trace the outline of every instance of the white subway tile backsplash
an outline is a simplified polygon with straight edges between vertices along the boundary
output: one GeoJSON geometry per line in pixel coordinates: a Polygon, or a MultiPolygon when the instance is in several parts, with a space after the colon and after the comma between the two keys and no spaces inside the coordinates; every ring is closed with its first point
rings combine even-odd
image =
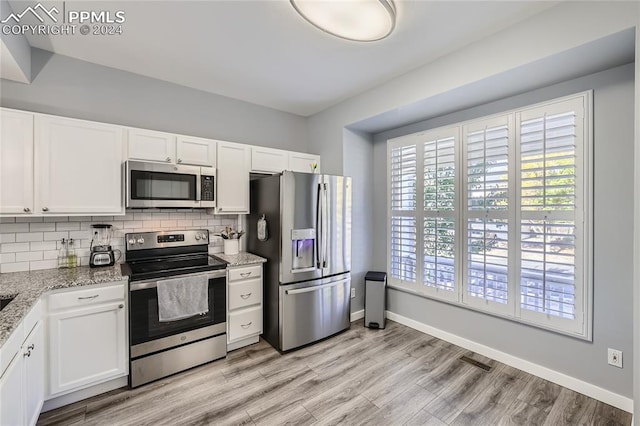
{"type": "MultiPolygon", "coordinates": [[[[73,238],[80,265],[87,266],[89,261],[89,250],[93,233],[92,224],[112,224],[113,236],[111,243],[114,248],[124,251],[124,234],[131,233],[165,230],[208,229],[212,234],[221,230],[226,226],[236,227],[237,215],[214,216],[199,210],[185,209],[128,209],[125,216],[110,216],[40,217],[4,218],[0,218],[0,273],[55,268],[62,239],[73,238]]],[[[213,253],[221,252],[223,241],[220,237],[211,236],[209,251],[213,253]]]]}
{"type": "Polygon", "coordinates": [[[57,260],[41,260],[39,261],[35,261],[29,262],[30,267],[28,268],[31,270],[52,269],[57,267],[57,260]]]}
{"type": "Polygon", "coordinates": [[[68,222],[58,223],[56,225],[56,231],[71,231],[80,230],[80,222],[74,222],[76,221],[72,222],[68,222]]]}
{"type": "Polygon", "coordinates": [[[16,223],[42,223],[43,221],[43,217],[42,217],[23,216],[25,217],[16,217],[15,220],[16,223]]]}
{"type": "Polygon", "coordinates": [[[8,233],[25,232],[29,232],[29,224],[27,223],[4,223],[0,224],[0,233],[8,233]]]}
{"type": "Polygon", "coordinates": [[[46,241],[55,241],[60,240],[63,238],[68,238],[68,232],[44,232],[43,235],[43,240],[46,241]]]}
{"type": "Polygon", "coordinates": [[[32,242],[30,245],[30,251],[39,251],[52,250],[56,250],[57,246],[56,241],[45,241],[43,242],[32,242]]]}
{"type": "Polygon", "coordinates": [[[30,250],[30,247],[28,242],[24,242],[22,243],[8,243],[0,245],[0,252],[5,253],[26,252],[30,250]]]}
{"type": "Polygon", "coordinates": [[[30,232],[39,232],[48,231],[48,232],[57,230],[56,229],[56,224],[54,223],[30,223],[29,228],[30,232]]]}
{"type": "Polygon", "coordinates": [[[10,263],[15,262],[15,253],[3,253],[1,254],[0,255],[0,264],[5,263],[10,263]]]}
{"type": "Polygon", "coordinates": [[[28,233],[17,233],[16,236],[16,242],[34,242],[43,241],[43,233],[41,232],[32,232],[28,233]]]}
{"type": "Polygon", "coordinates": [[[30,262],[19,262],[17,263],[2,263],[0,266],[0,273],[6,273],[15,272],[28,271],[29,269],[30,262]]]}
{"type": "Polygon", "coordinates": [[[11,243],[15,242],[15,233],[1,234],[0,232],[0,243],[11,243]]]}
{"type": "Polygon", "coordinates": [[[32,252],[24,252],[16,253],[15,261],[18,262],[35,261],[42,260],[43,258],[43,252],[39,251],[36,251],[32,252]]]}

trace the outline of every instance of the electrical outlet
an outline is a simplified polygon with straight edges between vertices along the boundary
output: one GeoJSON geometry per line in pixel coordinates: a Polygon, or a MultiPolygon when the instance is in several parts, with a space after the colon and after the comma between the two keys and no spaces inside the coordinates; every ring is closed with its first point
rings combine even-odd
{"type": "Polygon", "coordinates": [[[356,290],[355,288],[351,288],[351,298],[355,298],[356,296],[356,290]]]}
{"type": "Polygon", "coordinates": [[[622,356],[622,351],[609,348],[608,351],[608,364],[621,368],[623,367],[622,356]]]}

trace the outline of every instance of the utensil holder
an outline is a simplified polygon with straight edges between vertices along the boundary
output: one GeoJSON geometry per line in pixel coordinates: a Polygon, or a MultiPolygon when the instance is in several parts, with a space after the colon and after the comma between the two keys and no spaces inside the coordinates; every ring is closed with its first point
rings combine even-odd
{"type": "Polygon", "coordinates": [[[238,254],[239,250],[239,240],[237,239],[227,239],[225,240],[224,241],[224,254],[227,255],[233,255],[238,254]]]}

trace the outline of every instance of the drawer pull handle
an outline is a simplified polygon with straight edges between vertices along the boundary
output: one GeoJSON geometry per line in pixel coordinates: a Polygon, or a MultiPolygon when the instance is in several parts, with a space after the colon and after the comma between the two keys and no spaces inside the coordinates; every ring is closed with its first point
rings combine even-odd
{"type": "Polygon", "coordinates": [[[97,298],[99,296],[97,293],[96,295],[84,297],[78,297],[78,300],[89,300],[97,298]]]}
{"type": "Polygon", "coordinates": [[[252,294],[252,292],[249,293],[243,294],[242,294],[239,296],[243,299],[248,299],[252,294]]]}
{"type": "Polygon", "coordinates": [[[245,329],[249,328],[252,324],[252,322],[250,322],[246,324],[241,324],[241,326],[244,330],[245,329]]]}
{"type": "Polygon", "coordinates": [[[247,272],[245,273],[240,273],[241,278],[242,277],[246,277],[250,276],[252,272],[247,272]]]}
{"type": "Polygon", "coordinates": [[[28,346],[27,349],[30,350],[34,350],[35,348],[35,344],[32,344],[28,346]]]}
{"type": "Polygon", "coordinates": [[[28,351],[24,353],[23,352],[23,357],[30,357],[31,353],[30,349],[29,351],[28,351]]]}

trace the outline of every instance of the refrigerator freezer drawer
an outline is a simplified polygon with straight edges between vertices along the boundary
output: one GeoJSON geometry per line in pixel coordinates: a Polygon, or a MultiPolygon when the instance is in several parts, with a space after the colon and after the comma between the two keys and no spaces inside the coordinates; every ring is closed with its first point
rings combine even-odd
{"type": "Polygon", "coordinates": [[[305,345],[332,335],[350,327],[350,296],[351,280],[349,276],[334,281],[324,280],[319,284],[305,286],[301,284],[280,286],[281,310],[281,316],[280,326],[281,350],[285,351],[305,345]]]}

